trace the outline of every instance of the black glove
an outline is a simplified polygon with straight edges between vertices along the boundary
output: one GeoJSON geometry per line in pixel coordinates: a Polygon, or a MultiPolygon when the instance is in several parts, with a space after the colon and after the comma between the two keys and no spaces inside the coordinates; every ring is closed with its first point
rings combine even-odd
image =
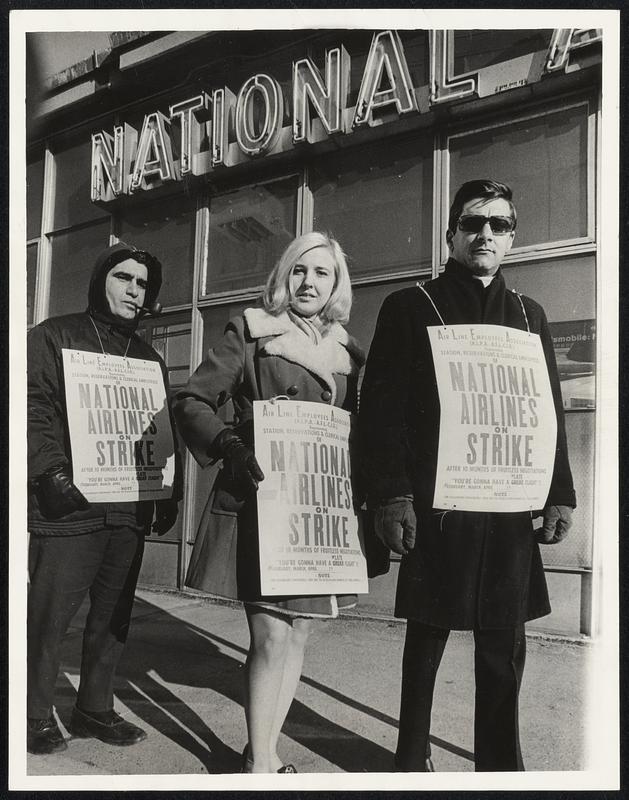
{"type": "Polygon", "coordinates": [[[543,515],[543,525],[537,532],[536,538],[539,543],[544,544],[553,544],[558,543],[565,538],[572,524],[572,507],[564,505],[550,505],[544,508],[543,515]]]}
{"type": "Polygon", "coordinates": [[[49,519],[57,519],[75,511],[89,509],[89,502],[73,483],[65,465],[59,465],[50,468],[39,477],[37,481],[39,503],[42,514],[49,519]]]}
{"type": "Polygon", "coordinates": [[[155,518],[151,530],[161,536],[168,532],[172,528],[176,521],[178,514],[178,501],[174,499],[171,498],[155,501],[155,518]]]}
{"type": "Polygon", "coordinates": [[[377,537],[392,551],[404,556],[414,548],[416,539],[416,517],[411,496],[399,496],[383,501],[375,508],[374,527],[377,537]]]}
{"type": "Polygon", "coordinates": [[[249,493],[258,489],[258,482],[264,480],[264,475],[258,463],[252,450],[245,445],[238,435],[229,430],[223,430],[212,444],[212,450],[217,449],[223,459],[224,468],[229,482],[243,493],[249,493]]]}

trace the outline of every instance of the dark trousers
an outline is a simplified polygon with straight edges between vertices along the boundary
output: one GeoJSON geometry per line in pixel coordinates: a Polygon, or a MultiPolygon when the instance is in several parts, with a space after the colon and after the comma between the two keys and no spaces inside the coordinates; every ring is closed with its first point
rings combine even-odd
{"type": "MultiPolygon", "coordinates": [[[[475,771],[519,771],[524,769],[519,741],[518,698],[525,661],[526,643],[523,624],[513,628],[492,630],[474,630],[475,650],[475,681],[476,685],[474,735],[475,771]]],[[[395,762],[397,771],[425,771],[425,761],[430,755],[430,721],[436,675],[450,631],[408,620],[403,660],[401,702],[398,742],[395,762]]]]}
{"type": "Polygon", "coordinates": [[[87,711],[106,711],[113,708],[113,679],[127,636],[136,586],[144,548],[144,535],[128,528],[118,527],[75,536],[30,536],[29,563],[30,585],[28,597],[27,642],[27,717],[46,718],[52,711],[54,689],[59,669],[61,644],[70,623],[89,591],[90,605],[84,630],[77,705],[87,711]]]}

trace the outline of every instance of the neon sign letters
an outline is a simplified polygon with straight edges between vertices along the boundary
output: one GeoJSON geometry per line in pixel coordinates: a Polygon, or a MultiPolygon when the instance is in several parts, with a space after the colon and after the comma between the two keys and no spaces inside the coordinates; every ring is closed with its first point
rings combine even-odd
{"type": "MultiPolygon", "coordinates": [[[[170,106],[168,116],[158,110],[145,115],[140,133],[127,123],[115,126],[112,133],[102,131],[92,134],[91,201],[108,202],[123,194],[131,194],[190,176],[206,174],[217,168],[232,166],[252,158],[284,152],[301,143],[313,143],[330,136],[346,134],[409,114],[427,110],[425,99],[421,110],[418,100],[420,90],[413,86],[401,39],[397,31],[387,30],[374,34],[362,76],[355,108],[347,108],[350,89],[350,57],[343,45],[326,51],[323,74],[308,56],[295,61],[292,66],[292,98],[288,104],[277,79],[265,73],[255,74],[244,81],[236,96],[227,86],[199,94],[170,106]],[[290,125],[284,126],[285,115],[290,115],[290,125]]],[[[479,72],[454,75],[454,31],[432,30],[428,32],[429,54],[429,107],[459,100],[481,96],[479,72]]],[[[544,71],[550,73],[565,68],[571,51],[602,38],[599,30],[558,29],[554,31],[546,56],[544,71]]],[[[527,82],[524,78],[495,88],[495,93],[527,82]]]]}

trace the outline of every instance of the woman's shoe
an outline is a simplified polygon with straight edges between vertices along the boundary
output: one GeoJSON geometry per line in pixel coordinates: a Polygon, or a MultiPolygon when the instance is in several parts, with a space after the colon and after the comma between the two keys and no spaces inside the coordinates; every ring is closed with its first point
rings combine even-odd
{"type": "Polygon", "coordinates": [[[288,764],[281,767],[281,768],[277,770],[277,773],[296,773],[298,772],[295,767],[291,764],[288,764]]]}

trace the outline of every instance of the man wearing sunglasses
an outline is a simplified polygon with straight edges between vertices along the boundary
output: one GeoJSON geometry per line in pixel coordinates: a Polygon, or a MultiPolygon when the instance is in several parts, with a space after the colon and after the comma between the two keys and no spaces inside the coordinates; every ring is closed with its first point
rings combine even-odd
{"type": "Polygon", "coordinates": [[[450,254],[443,273],[422,285],[390,294],[382,306],[367,362],[360,400],[361,467],[378,538],[401,558],[394,615],[408,619],[402,670],[402,696],[395,766],[398,771],[433,771],[429,739],[431,711],[436,675],[450,630],[473,630],[475,645],[475,701],[474,750],[476,771],[512,771],[524,769],[519,740],[518,699],[525,659],[525,622],[549,614],[550,608],[538,543],[553,544],[565,538],[576,502],[567,452],[561,395],[552,342],[543,308],[530,298],[508,291],[500,266],[514,241],[517,215],[510,187],[494,180],[474,180],[460,186],[450,209],[446,238],[450,254]],[[433,507],[439,439],[440,403],[427,327],[476,323],[497,325],[539,333],[548,371],[558,427],[554,468],[540,532],[534,533],[531,512],[492,512],[445,510],[433,507]]]}

